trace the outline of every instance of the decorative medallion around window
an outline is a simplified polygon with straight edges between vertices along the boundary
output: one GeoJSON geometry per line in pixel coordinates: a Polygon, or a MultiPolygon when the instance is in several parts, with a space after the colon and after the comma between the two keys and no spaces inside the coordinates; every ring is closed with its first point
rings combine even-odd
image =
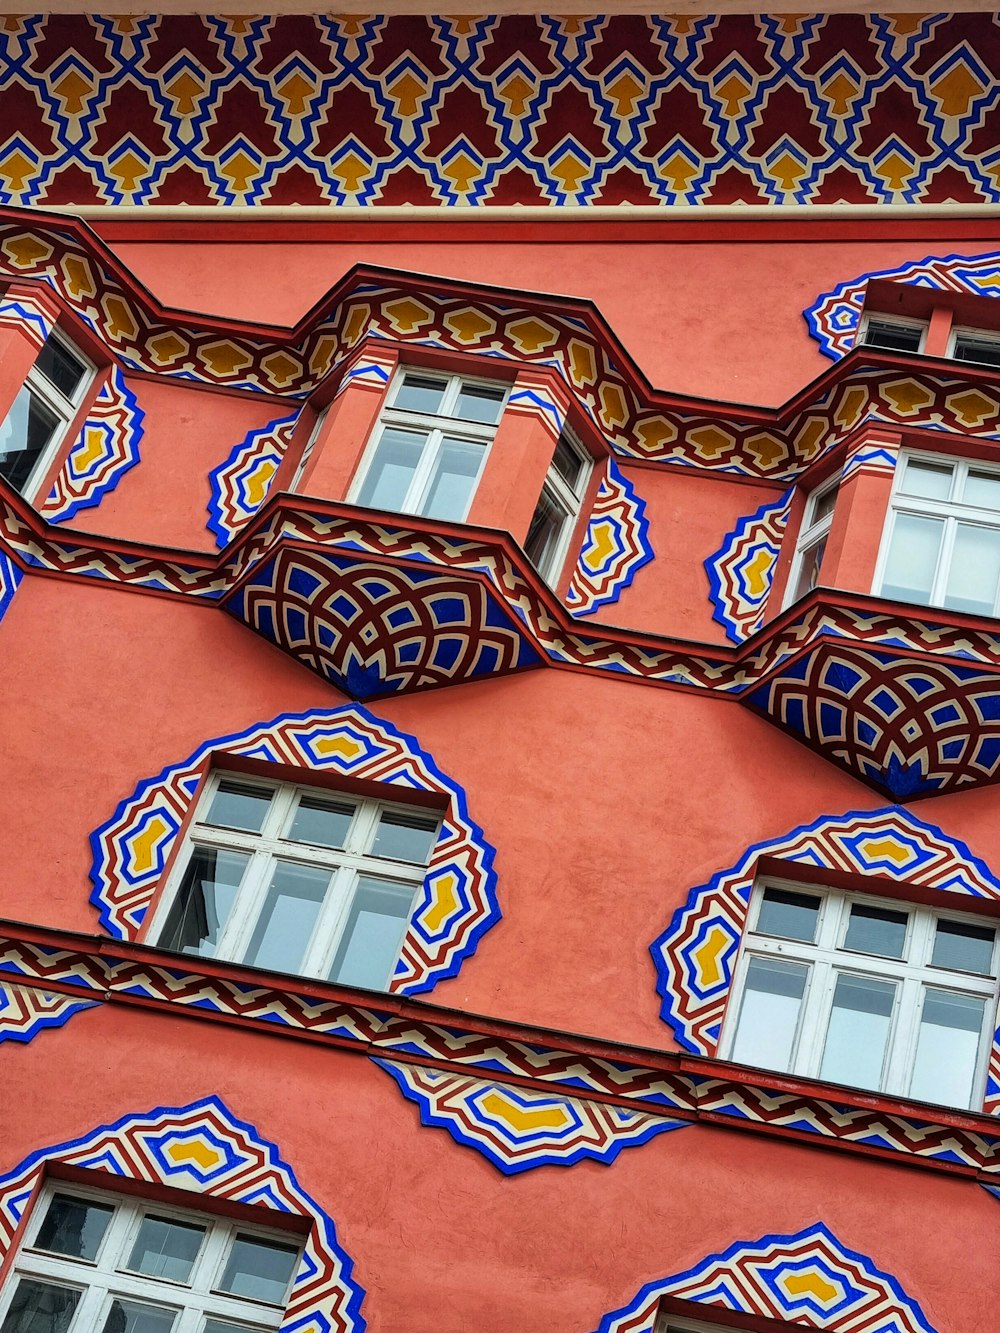
{"type": "Polygon", "coordinates": [[[870,1258],[844,1246],[822,1222],[793,1235],[768,1235],[756,1241],[738,1241],[722,1253],[710,1255],[689,1271],[646,1284],[629,1305],[605,1316],[596,1333],[653,1333],[661,1300],[667,1296],[692,1302],[692,1317],[720,1309],[789,1322],[794,1327],[824,1328],[832,1333],[936,1333],[917,1303],[905,1295],[896,1278],[878,1269],[870,1258]]]}
{"type": "Polygon", "coordinates": [[[764,504],[752,514],[740,519],[719,548],[704,563],[710,586],[709,598],[713,605],[713,619],[724,627],[727,636],[733,643],[741,643],[759,628],[763,620],[791,504],[791,492],[784,497],[764,504]]]}
{"type": "MultiPolygon", "coordinates": [[[[338,1243],[333,1221],[300,1187],[290,1166],[282,1160],[275,1145],[262,1138],[253,1126],[236,1118],[219,1098],[211,1097],[188,1106],[127,1115],[113,1124],[101,1126],[78,1139],[37,1151],[0,1180],[0,1264],[9,1252],[31,1196],[51,1166],[65,1166],[88,1172],[93,1185],[109,1192],[118,1178],[184,1191],[189,1196],[211,1196],[259,1208],[261,1226],[267,1226],[277,1212],[296,1214],[308,1220],[309,1232],[287,1296],[283,1325],[302,1329],[360,1333],[365,1323],[359,1311],[365,1292],[351,1276],[353,1262],[338,1243]]],[[[248,1237],[242,1254],[252,1261],[244,1275],[251,1282],[251,1267],[263,1270],[265,1254],[248,1237]]],[[[232,1247],[221,1286],[238,1287],[232,1247]]],[[[235,1305],[225,1304],[225,1313],[231,1317],[235,1305]]],[[[104,1200],[113,1202],[116,1196],[106,1191],[104,1200]]]]}
{"type": "Polygon", "coordinates": [[[928,257],[893,268],[865,273],[841,283],[830,292],[821,295],[803,312],[812,337],[817,340],[824,355],[836,360],[845,355],[855,344],[862,317],[867,284],[873,279],[886,279],[917,286],[979,297],[997,297],[1000,280],[1000,253],[992,252],[977,256],[928,257]]]}
{"type": "Polygon", "coordinates": [[[1000,902],[1000,880],[963,844],[901,809],[827,816],[784,837],[750,847],[737,864],[695,889],[651,947],[664,1018],[683,1047],[702,1055],[720,1055],[846,1084],[1000,1113],[1000,1045],[994,1035],[997,989],[998,918],[962,914],[962,897],[1000,902]],[[933,904],[878,900],[880,882],[918,891],[935,890],[933,904]],[[846,894],[817,883],[817,868],[860,877],[846,894]],[[878,1051],[877,1068],[845,1063],[853,1040],[878,1051]],[[772,1050],[750,1050],[766,1027],[775,1041],[772,1050]],[[780,883],[795,880],[797,863],[808,867],[806,884],[780,883]]]}
{"type": "Polygon", "coordinates": [[[389,934],[398,960],[384,990],[410,994],[428,991],[442,978],[453,976],[499,917],[492,848],[468,813],[463,789],[446,777],[414,739],[355,705],[335,710],[283,716],[239,734],[207,741],[186,760],[145,781],[91,837],[94,854],[92,903],[99,909],[102,925],[117,939],[134,939],[152,903],[176,840],[215,756],[224,770],[226,756],[243,756],[289,768],[384,784],[384,799],[364,801],[350,795],[251,778],[210,779],[203,820],[192,825],[189,853],[161,901],[155,928],[161,939],[189,952],[211,953],[220,942],[242,961],[260,955],[259,966],[287,970],[291,954],[283,936],[286,923],[301,916],[314,975],[337,973],[348,984],[373,984],[365,954],[385,955],[389,934]],[[447,803],[439,822],[425,807],[404,808],[408,791],[432,792],[447,803]],[[414,866],[426,856],[426,871],[414,878],[414,866]],[[259,838],[248,825],[260,815],[259,838]]]}

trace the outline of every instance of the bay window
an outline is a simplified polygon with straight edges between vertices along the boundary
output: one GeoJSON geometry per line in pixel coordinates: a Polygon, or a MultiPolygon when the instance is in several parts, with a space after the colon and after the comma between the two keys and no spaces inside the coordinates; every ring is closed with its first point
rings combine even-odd
{"type": "Polygon", "coordinates": [[[506,383],[404,368],[398,371],[349,498],[353,504],[459,522],[467,515],[508,394],[506,383]]]}
{"type": "Polygon", "coordinates": [[[278,1328],[301,1254],[301,1245],[286,1235],[184,1209],[147,1204],[142,1200],[50,1181],[36,1204],[12,1272],[0,1297],[0,1333],[265,1333],[278,1328]]]}
{"type": "Polygon", "coordinates": [[[52,333],[45,341],[31,370],[0,427],[0,473],[14,489],[29,499],[34,498],[77,412],[94,374],[94,368],[82,355],[58,334],[52,333]]]}
{"type": "Polygon", "coordinates": [[[720,1056],[745,1064],[961,1108],[981,1106],[996,1011],[998,930],[990,920],[903,903],[770,881],[756,887],[720,1045],[720,1056]]]}
{"type": "Polygon", "coordinates": [[[383,990],[392,976],[409,917],[437,836],[441,818],[433,811],[288,784],[261,783],[235,775],[214,774],[207,784],[176,873],[168,885],[151,931],[151,940],[167,950],[240,962],[253,967],[383,990]]]}
{"type": "Polygon", "coordinates": [[[1000,597],[1000,469],[973,461],[905,452],[897,469],[888,523],[874,589],[883,597],[992,617],[997,616],[1000,597]]]}

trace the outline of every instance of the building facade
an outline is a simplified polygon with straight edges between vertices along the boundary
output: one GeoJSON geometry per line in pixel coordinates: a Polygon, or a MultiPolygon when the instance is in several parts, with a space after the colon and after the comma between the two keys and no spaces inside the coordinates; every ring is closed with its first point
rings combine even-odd
{"type": "Polygon", "coordinates": [[[627,1333],[779,1332],[982,1333],[995,1328],[1000,1200],[1000,820],[1000,291],[997,20],[963,14],[505,15],[47,16],[0,19],[0,638],[7,675],[0,924],[0,1326],[1,1333],[627,1333]]]}

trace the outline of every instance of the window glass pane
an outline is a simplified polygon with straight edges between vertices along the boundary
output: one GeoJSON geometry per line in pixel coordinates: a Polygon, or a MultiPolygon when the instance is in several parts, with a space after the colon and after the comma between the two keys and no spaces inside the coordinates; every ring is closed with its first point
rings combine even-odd
{"type": "Polygon", "coordinates": [[[910,1095],[916,1098],[952,1106],[969,1107],[978,1060],[985,1007],[985,998],[927,989],[924,996],[910,1095]]]}
{"type": "Polygon", "coordinates": [[[896,987],[893,983],[849,974],[838,974],[820,1074],[821,1078],[861,1088],[876,1090],[880,1088],[896,987]]]}
{"type": "Polygon", "coordinates": [[[904,513],[896,513],[891,542],[881,591],[884,597],[928,605],[944,527],[943,521],[904,513]]]}
{"type": "Polygon", "coordinates": [[[244,961],[251,965],[271,970],[292,973],[301,971],[303,959],[331,879],[331,871],[322,868],[278,862],[274,870],[263,907],[259,917],[244,961]]]}
{"type": "Polygon", "coordinates": [[[0,473],[15,490],[23,491],[28,483],[36,464],[52,438],[59,418],[25,385],[17,395],[5,420],[0,425],[0,473]]]}
{"type": "Polygon", "coordinates": [[[919,350],[922,331],[922,327],[871,318],[868,322],[864,338],[865,344],[889,350],[915,352],[919,350]]]}
{"type": "Polygon", "coordinates": [[[566,440],[565,436],[561,436],[556,445],[552,466],[576,493],[577,487],[584,469],[584,462],[577,450],[566,440]]]}
{"type": "Polygon", "coordinates": [[[261,1241],[238,1235],[235,1240],[220,1285],[220,1290],[237,1296],[280,1304],[284,1302],[288,1287],[298,1262],[299,1248],[261,1241]]]}
{"type": "Polygon", "coordinates": [[[900,489],[905,494],[924,498],[941,499],[949,499],[954,468],[950,464],[928,462],[920,459],[908,458],[905,462],[905,469],[900,489]]]}
{"type": "Polygon", "coordinates": [[[406,374],[397,390],[393,406],[406,410],[435,414],[439,413],[446,386],[446,381],[406,374]]]}
{"type": "Polygon", "coordinates": [[[992,961],[996,938],[995,928],[970,923],[945,920],[937,920],[931,961],[933,965],[985,975],[992,975],[992,961]]]}
{"type": "Polygon", "coordinates": [[[761,933],[809,942],[815,941],[821,899],[811,895],[792,892],[776,888],[767,888],[763,896],[756,929],[761,933]]]}
{"type": "Polygon", "coordinates": [[[844,947],[861,952],[898,959],[903,957],[908,917],[908,913],[854,903],[851,907],[844,947]]]}
{"type": "Polygon", "coordinates": [[[945,591],[944,604],[947,608],[975,614],[992,616],[1000,574],[1000,529],[961,523],[957,526],[954,548],[945,591]]]}
{"type": "Polygon", "coordinates": [[[955,342],[953,354],[954,359],[992,366],[1000,366],[1000,341],[993,339],[963,335],[957,335],[955,342]]]}
{"type": "Polygon", "coordinates": [[[817,523],[832,513],[835,507],[840,486],[832,486],[817,497],[815,503],[810,523],[817,523]]]}
{"type": "Polygon", "coordinates": [[[426,516],[461,521],[465,516],[484,455],[484,445],[445,437],[439,451],[429,491],[418,512],[426,516]]]}
{"type": "Polygon", "coordinates": [[[531,520],[524,547],[527,556],[543,576],[548,573],[547,561],[557,545],[563,524],[567,516],[563,508],[548,491],[543,491],[531,520]]]}
{"type": "Polygon", "coordinates": [[[967,474],[962,496],[963,503],[981,506],[1000,512],[1000,473],[971,470],[967,474]]]}
{"type": "Polygon", "coordinates": [[[50,337],[45,342],[39,354],[36,364],[37,369],[66,397],[72,399],[86,373],[86,366],[55,338],[50,337]]]}
{"type": "Polygon", "coordinates": [[[328,802],[318,798],[303,796],[298,801],[287,837],[294,841],[334,848],[343,848],[355,811],[354,807],[348,804],[328,802]]]}
{"type": "Polygon", "coordinates": [[[463,384],[460,390],[454,415],[462,420],[473,421],[488,424],[495,424],[499,421],[506,393],[506,387],[502,385],[479,385],[463,384]]]}
{"type": "Polygon", "coordinates": [[[379,819],[372,850],[374,855],[425,865],[436,840],[439,821],[438,816],[394,811],[383,811],[379,819]]]}
{"type": "Polygon", "coordinates": [[[148,1215],[143,1217],[138,1234],[126,1266],[131,1271],[179,1282],[187,1282],[206,1232],[203,1227],[148,1215]]]}
{"type": "Polygon", "coordinates": [[[733,1061],[765,1068],[786,1071],[790,1068],[801,1003],[805,988],[808,968],[803,965],[754,957],[749,962],[735,1041],[730,1056],[733,1061]]]}
{"type": "Polygon", "coordinates": [[[358,497],[358,504],[390,510],[401,510],[427,438],[425,434],[386,428],[381,436],[358,497]]]}
{"type": "Polygon", "coordinates": [[[169,911],[159,942],[160,946],[173,951],[197,954],[208,957],[214,956],[221,933],[229,917],[245,869],[250,858],[244,853],[206,848],[195,848],[176,897],[169,911]]]}
{"type": "Polygon", "coordinates": [[[36,1248],[88,1261],[95,1259],[113,1212],[112,1207],[64,1195],[56,1194],[50,1203],[35,1241],[36,1248]]]}
{"type": "Polygon", "coordinates": [[[201,1333],[259,1333],[259,1330],[253,1330],[242,1324],[236,1324],[211,1317],[207,1317],[202,1327],[201,1333]]]}
{"type": "Polygon", "coordinates": [[[414,897],[414,888],[363,876],[359,879],[339,947],[330,974],[330,981],[382,990],[387,984],[396,960],[414,897]]]}
{"type": "Polygon", "coordinates": [[[214,826],[260,833],[272,799],[271,792],[244,786],[230,781],[222,781],[213,797],[204,822],[214,826]]]}
{"type": "Polygon", "coordinates": [[[3,1323],[1,1333],[66,1333],[80,1298],[80,1292],[72,1289],[21,1277],[3,1323]]]}
{"type": "Polygon", "coordinates": [[[824,535],[819,539],[803,549],[800,556],[800,563],[792,600],[797,600],[818,585],[821,566],[828,538],[824,535]]]}
{"type": "Polygon", "coordinates": [[[108,1315],[103,1325],[102,1333],[169,1333],[176,1319],[177,1311],[149,1305],[121,1298],[115,1298],[112,1302],[108,1315]]]}

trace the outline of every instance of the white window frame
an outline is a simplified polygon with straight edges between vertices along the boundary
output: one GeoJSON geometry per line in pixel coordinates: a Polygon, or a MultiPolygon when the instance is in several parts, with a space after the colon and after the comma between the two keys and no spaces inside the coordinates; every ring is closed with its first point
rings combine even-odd
{"type": "Polygon", "coordinates": [[[807,594],[812,588],[798,592],[798,585],[807,556],[820,544],[828,541],[836,509],[836,500],[830,511],[817,520],[815,516],[821,502],[832,492],[836,494],[840,487],[841,477],[839,471],[812,490],[808,496],[803,514],[803,518],[796,542],[796,547],[786,586],[783,606],[788,607],[807,594]]]}
{"type": "Polygon", "coordinates": [[[929,325],[928,321],[906,316],[873,310],[863,312],[855,341],[855,346],[864,346],[876,351],[882,351],[902,355],[919,355],[924,352],[929,325]],[[874,344],[867,343],[866,338],[869,325],[873,322],[890,324],[910,328],[920,328],[921,334],[918,347],[913,351],[905,351],[897,349],[882,348],[874,344]]]}
{"type": "Polygon", "coordinates": [[[331,408],[333,403],[329,403],[319,411],[303,451],[288,487],[289,492],[296,493],[300,491],[302,478],[331,408]]]}
{"type": "MultiPolygon", "coordinates": [[[[956,536],[959,522],[1000,531],[1000,509],[994,510],[950,499],[944,500],[907,495],[903,492],[906,464],[911,460],[953,468],[951,494],[958,492],[970,469],[993,473],[1000,477],[1000,467],[978,459],[906,449],[900,453],[895,473],[887,518],[883,532],[873,580],[872,593],[881,597],[897,514],[905,513],[920,517],[938,518],[944,521],[944,531],[928,601],[908,603],[914,605],[943,608],[948,576],[951,570],[956,536]]],[[[991,614],[995,617],[1000,616],[1000,580],[991,614]]]]}
{"type": "Polygon", "coordinates": [[[659,1315],[653,1333],[726,1333],[726,1326],[716,1323],[710,1323],[698,1320],[693,1321],[686,1318],[664,1313],[659,1315]]]}
{"type": "Polygon", "coordinates": [[[903,900],[844,891],[767,875],[755,884],[720,1038],[718,1057],[728,1059],[735,1047],[748,968],[753,958],[772,958],[809,967],[788,1069],[774,1071],[811,1079],[819,1079],[837,977],[846,974],[896,984],[880,1089],[864,1089],[885,1096],[908,1097],[915,1058],[923,995],[927,989],[985,999],[976,1068],[968,1106],[954,1109],[981,1111],[993,1036],[997,1023],[998,967],[1000,963],[1000,922],[939,907],[930,907],[903,900]],[[936,966],[930,960],[937,921],[982,925],[990,920],[996,931],[990,976],[936,966]],[[908,913],[903,960],[846,949],[844,941],[852,904],[908,913]],[[820,898],[815,945],[756,931],[765,891],[771,888],[820,898]]]}
{"type": "Polygon", "coordinates": [[[244,1223],[214,1214],[53,1179],[47,1181],[33,1206],[25,1234],[0,1296],[0,1326],[13,1300],[19,1278],[48,1282],[80,1291],[81,1296],[66,1333],[101,1333],[114,1297],[176,1311],[171,1333],[201,1333],[206,1317],[231,1322],[235,1333],[242,1327],[268,1333],[279,1328],[301,1258],[303,1238],[293,1233],[244,1223]],[[300,1249],[286,1292],[281,1304],[222,1293],[218,1289],[232,1245],[237,1236],[300,1249]],[[204,1228],[206,1234],[187,1283],[123,1270],[145,1215],[204,1228]],[[93,1261],[63,1256],[34,1247],[49,1206],[56,1194],[115,1208],[93,1261]]]}
{"type": "Polygon", "coordinates": [[[575,488],[569,484],[555,465],[555,452],[544,482],[539,501],[547,497],[563,514],[558,534],[535,567],[542,579],[552,587],[559,582],[568,554],[570,544],[588,488],[593,469],[593,460],[572,432],[564,428],[556,444],[564,443],[580,462],[580,469],[575,488]]]}
{"type": "Polygon", "coordinates": [[[41,351],[25,378],[23,387],[39,399],[58,418],[50,439],[39,456],[20,493],[29,501],[35,500],[41,485],[48,473],[54,460],[66,443],[68,432],[92,386],[96,375],[96,366],[74,343],[59,330],[53,329],[45,342],[54,341],[83,366],[84,371],[71,397],[64,394],[41,372],[38,363],[41,351]]]}
{"type": "Polygon", "coordinates": [[[998,370],[997,366],[989,362],[978,362],[972,359],[964,358],[958,359],[955,354],[959,339],[969,339],[990,344],[1000,353],[1000,331],[962,326],[953,326],[950,333],[947,351],[948,358],[959,360],[959,364],[977,366],[988,369],[998,370]]]}
{"type": "Polygon", "coordinates": [[[470,485],[468,501],[462,514],[444,521],[465,522],[485,468],[488,455],[510,393],[510,384],[500,379],[464,374],[447,374],[408,363],[397,367],[386,400],[348,492],[347,503],[360,505],[359,497],[376,456],[382,436],[389,429],[408,430],[426,435],[419,462],[398,512],[418,516],[422,516],[445,436],[482,446],[479,468],[470,485]],[[453,415],[462,387],[467,386],[504,387],[504,395],[498,406],[498,421],[494,424],[469,421],[453,415]],[[433,414],[395,407],[396,401],[408,374],[421,379],[436,381],[446,386],[439,412],[433,414]]]}
{"type": "MultiPolygon", "coordinates": [[[[427,873],[427,866],[368,853],[382,812],[437,818],[439,837],[441,814],[431,809],[288,782],[269,781],[236,772],[213,771],[205,785],[178,859],[157,905],[147,942],[156,946],[164,932],[174,900],[180,892],[189,861],[197,848],[237,852],[249,856],[228,920],[222,928],[216,949],[210,955],[192,952],[183,955],[242,963],[266,900],[272,872],[278,861],[331,871],[332,878],[305,950],[298,975],[326,980],[345,932],[359,879],[362,875],[393,882],[410,891],[414,902],[427,873]],[[343,849],[328,848],[282,837],[290,822],[300,795],[355,807],[355,814],[343,849]],[[234,783],[244,788],[272,793],[272,800],[260,834],[212,825],[205,821],[221,783],[234,783]]],[[[399,953],[398,947],[384,985],[389,984],[399,953]]]]}

